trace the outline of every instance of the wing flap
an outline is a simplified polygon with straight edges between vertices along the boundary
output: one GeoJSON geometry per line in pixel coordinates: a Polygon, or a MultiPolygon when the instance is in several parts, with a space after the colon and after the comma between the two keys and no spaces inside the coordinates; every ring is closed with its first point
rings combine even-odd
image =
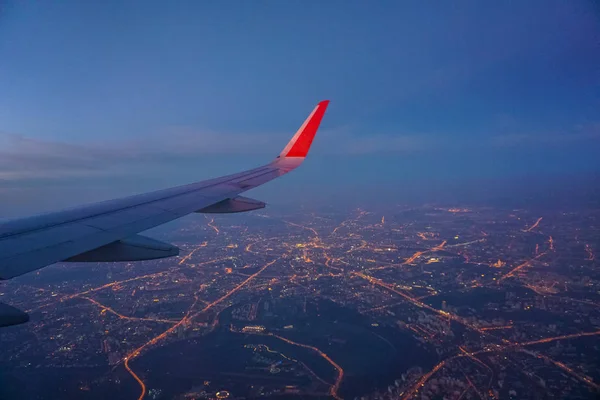
{"type": "Polygon", "coordinates": [[[235,213],[251,211],[264,208],[267,205],[263,202],[242,196],[236,196],[238,197],[226,199],[219,202],[203,208],[197,211],[197,213],[235,213]]]}
{"type": "Polygon", "coordinates": [[[157,259],[175,256],[179,254],[179,248],[170,244],[166,243],[140,235],[134,235],[134,236],[114,242],[108,244],[65,260],[69,262],[111,262],[134,261],[157,259]]]}
{"type": "Polygon", "coordinates": [[[9,305],[0,302],[0,327],[5,327],[24,323],[29,320],[29,315],[18,309],[9,305]]]}

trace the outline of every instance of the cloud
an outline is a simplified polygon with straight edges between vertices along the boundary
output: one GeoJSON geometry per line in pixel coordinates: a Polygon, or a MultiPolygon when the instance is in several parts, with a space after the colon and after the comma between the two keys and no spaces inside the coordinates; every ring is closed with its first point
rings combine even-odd
{"type": "Polygon", "coordinates": [[[200,133],[187,129],[178,128],[171,129],[160,135],[151,135],[142,139],[80,144],[47,141],[20,135],[0,132],[0,180],[42,179],[46,178],[90,176],[105,176],[142,168],[149,163],[161,163],[177,158],[211,154],[238,154],[258,151],[273,139],[272,135],[222,135],[214,133],[200,133]]]}
{"type": "MultiPolygon", "coordinates": [[[[147,135],[146,137],[108,142],[70,143],[48,141],[15,134],[0,132],[0,181],[6,183],[27,180],[51,180],[69,178],[138,175],[151,167],[160,167],[177,161],[194,159],[203,155],[255,155],[274,156],[281,150],[290,134],[261,133],[247,134],[232,134],[203,131],[182,127],[171,127],[158,134],[147,135]]],[[[443,134],[365,133],[354,127],[342,127],[319,132],[317,151],[322,154],[343,155],[364,155],[369,154],[478,149],[496,149],[535,145],[554,146],[600,139],[600,122],[576,127],[569,132],[531,133],[522,133],[482,136],[459,139],[443,134]]]]}
{"type": "MultiPolygon", "coordinates": [[[[203,132],[183,127],[172,127],[159,134],[149,135],[140,139],[127,139],[115,142],[101,142],[80,144],[48,141],[21,135],[0,132],[0,180],[7,181],[95,176],[109,176],[115,174],[138,173],[150,164],[159,165],[175,160],[188,159],[205,155],[256,155],[275,156],[284,146],[291,134],[225,134],[213,132],[203,132]]],[[[410,151],[421,150],[425,144],[423,138],[417,136],[359,135],[350,133],[345,128],[319,132],[319,151],[331,154],[367,154],[388,151],[410,151]]]]}
{"type": "Polygon", "coordinates": [[[0,178],[5,180],[26,178],[32,176],[36,177],[54,173],[78,173],[93,170],[94,165],[92,160],[97,158],[97,151],[74,145],[37,140],[20,135],[0,133],[0,178]]]}

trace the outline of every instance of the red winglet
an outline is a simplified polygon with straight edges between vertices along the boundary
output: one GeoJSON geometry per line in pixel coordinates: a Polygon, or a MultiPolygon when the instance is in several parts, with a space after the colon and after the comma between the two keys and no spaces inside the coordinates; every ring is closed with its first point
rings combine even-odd
{"type": "Polygon", "coordinates": [[[279,157],[306,157],[311,146],[313,140],[329,103],[329,100],[324,100],[318,104],[294,136],[281,153],[279,157]]]}

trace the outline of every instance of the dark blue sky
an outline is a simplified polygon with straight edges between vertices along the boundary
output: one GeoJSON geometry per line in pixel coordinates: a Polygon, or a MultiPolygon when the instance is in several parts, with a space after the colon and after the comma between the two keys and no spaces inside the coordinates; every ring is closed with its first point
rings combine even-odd
{"type": "Polygon", "coordinates": [[[600,166],[600,11],[593,1],[541,1],[503,2],[481,1],[433,2],[287,1],[80,2],[4,2],[0,12],[0,191],[5,209],[40,209],[127,194],[187,182],[251,167],[277,154],[315,104],[324,98],[332,101],[308,162],[292,175],[256,191],[263,199],[277,201],[292,193],[304,198],[356,191],[379,193],[430,192],[432,187],[446,188],[448,183],[490,182],[515,178],[533,180],[598,173],[600,166]]]}

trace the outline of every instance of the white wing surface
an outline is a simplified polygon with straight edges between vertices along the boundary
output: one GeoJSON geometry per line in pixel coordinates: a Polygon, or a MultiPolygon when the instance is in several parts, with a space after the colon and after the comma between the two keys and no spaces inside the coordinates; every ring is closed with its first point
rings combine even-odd
{"type": "Polygon", "coordinates": [[[258,186],[289,172],[299,166],[306,157],[329,102],[323,100],[315,108],[282,152],[273,162],[258,168],[218,178],[167,189],[78,207],[51,213],[7,221],[0,223],[0,279],[9,279],[57,262],[66,261],[127,261],[159,258],[178,255],[178,248],[143,236],[138,233],[194,212],[222,213],[247,211],[264,207],[264,203],[238,196],[243,192],[258,186]]]}

